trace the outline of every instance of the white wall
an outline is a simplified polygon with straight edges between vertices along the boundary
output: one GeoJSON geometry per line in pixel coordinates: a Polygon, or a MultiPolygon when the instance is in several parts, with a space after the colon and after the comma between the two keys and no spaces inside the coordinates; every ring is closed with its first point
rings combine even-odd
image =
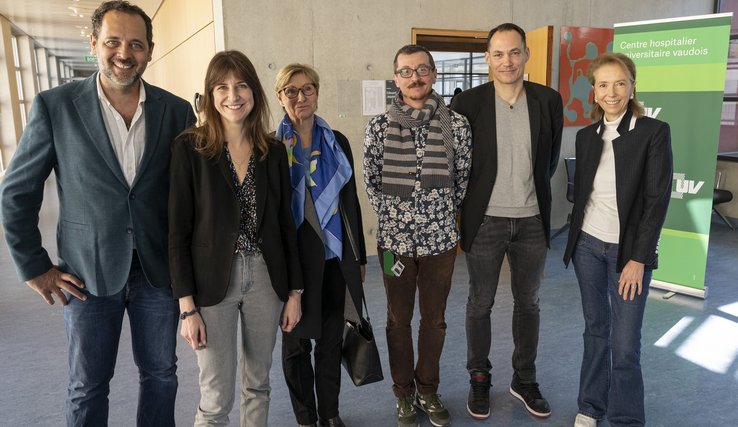
{"type": "Polygon", "coordinates": [[[195,92],[202,92],[204,79],[208,63],[214,54],[216,46],[213,13],[213,2],[209,0],[163,0],[153,18],[154,47],[153,58],[144,75],[147,82],[163,88],[191,102],[195,92]]]}

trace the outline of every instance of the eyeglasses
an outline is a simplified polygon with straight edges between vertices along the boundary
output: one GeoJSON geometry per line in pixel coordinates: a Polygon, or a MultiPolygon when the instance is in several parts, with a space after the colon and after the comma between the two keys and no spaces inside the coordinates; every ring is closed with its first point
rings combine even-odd
{"type": "Polygon", "coordinates": [[[422,65],[414,69],[409,67],[404,67],[400,69],[395,71],[395,74],[399,75],[403,78],[411,78],[414,72],[420,77],[425,77],[429,75],[435,68],[426,65],[422,65]]]}
{"type": "Polygon", "coordinates": [[[281,90],[287,98],[292,99],[298,97],[299,92],[302,92],[303,96],[307,97],[315,94],[317,89],[315,85],[308,83],[299,88],[293,86],[289,86],[281,90]]]}

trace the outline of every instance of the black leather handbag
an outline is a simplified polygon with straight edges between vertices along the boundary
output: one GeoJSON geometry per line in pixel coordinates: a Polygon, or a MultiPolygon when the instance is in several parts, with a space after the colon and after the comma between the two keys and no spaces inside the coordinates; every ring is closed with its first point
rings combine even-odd
{"type": "MultiPolygon", "coordinates": [[[[369,318],[367,313],[367,319],[361,318],[360,324],[349,321],[345,322],[342,351],[342,364],[356,386],[360,386],[380,381],[384,379],[378,350],[369,318]]],[[[365,312],[367,312],[365,299],[364,301],[365,312]]]]}

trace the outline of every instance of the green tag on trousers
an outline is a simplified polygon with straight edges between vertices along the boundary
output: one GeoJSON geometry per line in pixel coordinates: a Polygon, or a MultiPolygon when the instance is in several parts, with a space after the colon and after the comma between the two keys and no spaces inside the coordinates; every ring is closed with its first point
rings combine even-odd
{"type": "Polygon", "coordinates": [[[393,269],[395,262],[395,256],[393,252],[386,249],[383,253],[383,269],[385,275],[392,277],[396,276],[393,269]]]}

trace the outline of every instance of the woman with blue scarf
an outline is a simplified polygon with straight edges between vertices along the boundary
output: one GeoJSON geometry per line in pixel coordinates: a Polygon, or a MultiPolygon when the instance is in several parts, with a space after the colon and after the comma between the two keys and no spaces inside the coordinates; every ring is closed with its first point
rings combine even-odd
{"type": "Polygon", "coordinates": [[[339,426],[344,426],[338,411],[338,399],[340,388],[341,352],[345,306],[349,313],[361,315],[362,285],[366,260],[362,223],[353,170],[353,160],[348,139],[339,132],[332,130],[324,120],[315,114],[318,104],[319,76],[311,66],[300,64],[288,64],[278,72],[275,85],[278,100],[286,113],[276,132],[276,138],[284,144],[287,150],[292,189],[291,209],[298,232],[298,249],[302,266],[304,286],[301,322],[290,332],[283,333],[283,368],[297,422],[302,426],[339,426]],[[315,340],[315,367],[311,364],[312,340],[315,340]]]}

